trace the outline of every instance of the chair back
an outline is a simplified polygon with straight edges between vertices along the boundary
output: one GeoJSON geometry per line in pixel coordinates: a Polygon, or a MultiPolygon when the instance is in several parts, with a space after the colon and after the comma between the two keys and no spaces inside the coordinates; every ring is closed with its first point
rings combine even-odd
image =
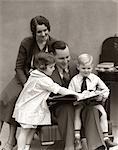
{"type": "Polygon", "coordinates": [[[118,37],[110,37],[106,39],[105,39],[102,44],[100,57],[99,61],[100,63],[103,62],[114,62],[115,66],[117,66],[118,64],[118,37]]]}

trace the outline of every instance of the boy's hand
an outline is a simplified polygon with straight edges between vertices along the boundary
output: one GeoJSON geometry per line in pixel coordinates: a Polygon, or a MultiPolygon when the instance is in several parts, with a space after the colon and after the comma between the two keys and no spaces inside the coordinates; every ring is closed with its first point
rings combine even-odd
{"type": "Polygon", "coordinates": [[[85,90],[81,93],[83,94],[83,98],[86,98],[90,96],[90,91],[86,90],[85,90]]]}
{"type": "Polygon", "coordinates": [[[98,98],[96,99],[97,101],[102,101],[105,102],[107,98],[104,97],[103,93],[101,93],[101,91],[95,91],[96,94],[99,94],[98,98]],[[100,93],[100,94],[99,94],[100,93]]]}
{"type": "MultiPolygon", "coordinates": [[[[80,93],[79,98],[77,98],[77,101],[80,101],[80,100],[86,100],[86,98],[88,98],[94,94],[87,90],[85,90],[82,93],[80,93]],[[91,94],[92,94],[92,95],[91,94]]],[[[95,94],[95,93],[94,93],[95,94]]]]}

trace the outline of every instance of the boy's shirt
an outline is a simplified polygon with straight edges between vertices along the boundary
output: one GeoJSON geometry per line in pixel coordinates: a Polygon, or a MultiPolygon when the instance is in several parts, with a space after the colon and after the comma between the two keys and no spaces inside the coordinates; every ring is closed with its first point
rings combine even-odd
{"type": "MultiPolygon", "coordinates": [[[[93,73],[89,73],[91,74],[87,77],[86,81],[87,85],[87,90],[90,91],[96,91],[96,87],[97,88],[101,90],[102,90],[106,91],[103,93],[103,97],[107,98],[109,94],[109,90],[107,86],[105,84],[98,76],[93,73]]],[[[81,87],[83,80],[83,76],[80,74],[78,74],[74,76],[71,80],[69,85],[69,89],[74,90],[76,92],[81,93],[81,87]]]]}

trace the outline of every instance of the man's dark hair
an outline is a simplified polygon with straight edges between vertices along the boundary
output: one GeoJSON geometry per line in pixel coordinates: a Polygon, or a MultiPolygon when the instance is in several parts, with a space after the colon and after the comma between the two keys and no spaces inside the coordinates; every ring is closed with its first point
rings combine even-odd
{"type": "Polygon", "coordinates": [[[53,52],[54,56],[56,53],[56,49],[63,50],[66,48],[67,45],[68,44],[63,41],[55,41],[52,45],[53,52]]]}
{"type": "Polygon", "coordinates": [[[37,16],[33,18],[32,18],[30,22],[30,28],[32,33],[35,38],[36,34],[36,29],[37,25],[43,25],[44,24],[47,28],[49,32],[50,30],[50,24],[48,20],[48,19],[43,16],[37,16]]]}

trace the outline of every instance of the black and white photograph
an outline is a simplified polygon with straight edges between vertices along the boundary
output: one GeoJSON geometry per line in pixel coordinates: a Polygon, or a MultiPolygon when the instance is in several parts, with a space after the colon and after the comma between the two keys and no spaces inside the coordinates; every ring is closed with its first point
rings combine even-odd
{"type": "Polygon", "coordinates": [[[118,150],[118,0],[0,0],[0,150],[118,150]]]}

